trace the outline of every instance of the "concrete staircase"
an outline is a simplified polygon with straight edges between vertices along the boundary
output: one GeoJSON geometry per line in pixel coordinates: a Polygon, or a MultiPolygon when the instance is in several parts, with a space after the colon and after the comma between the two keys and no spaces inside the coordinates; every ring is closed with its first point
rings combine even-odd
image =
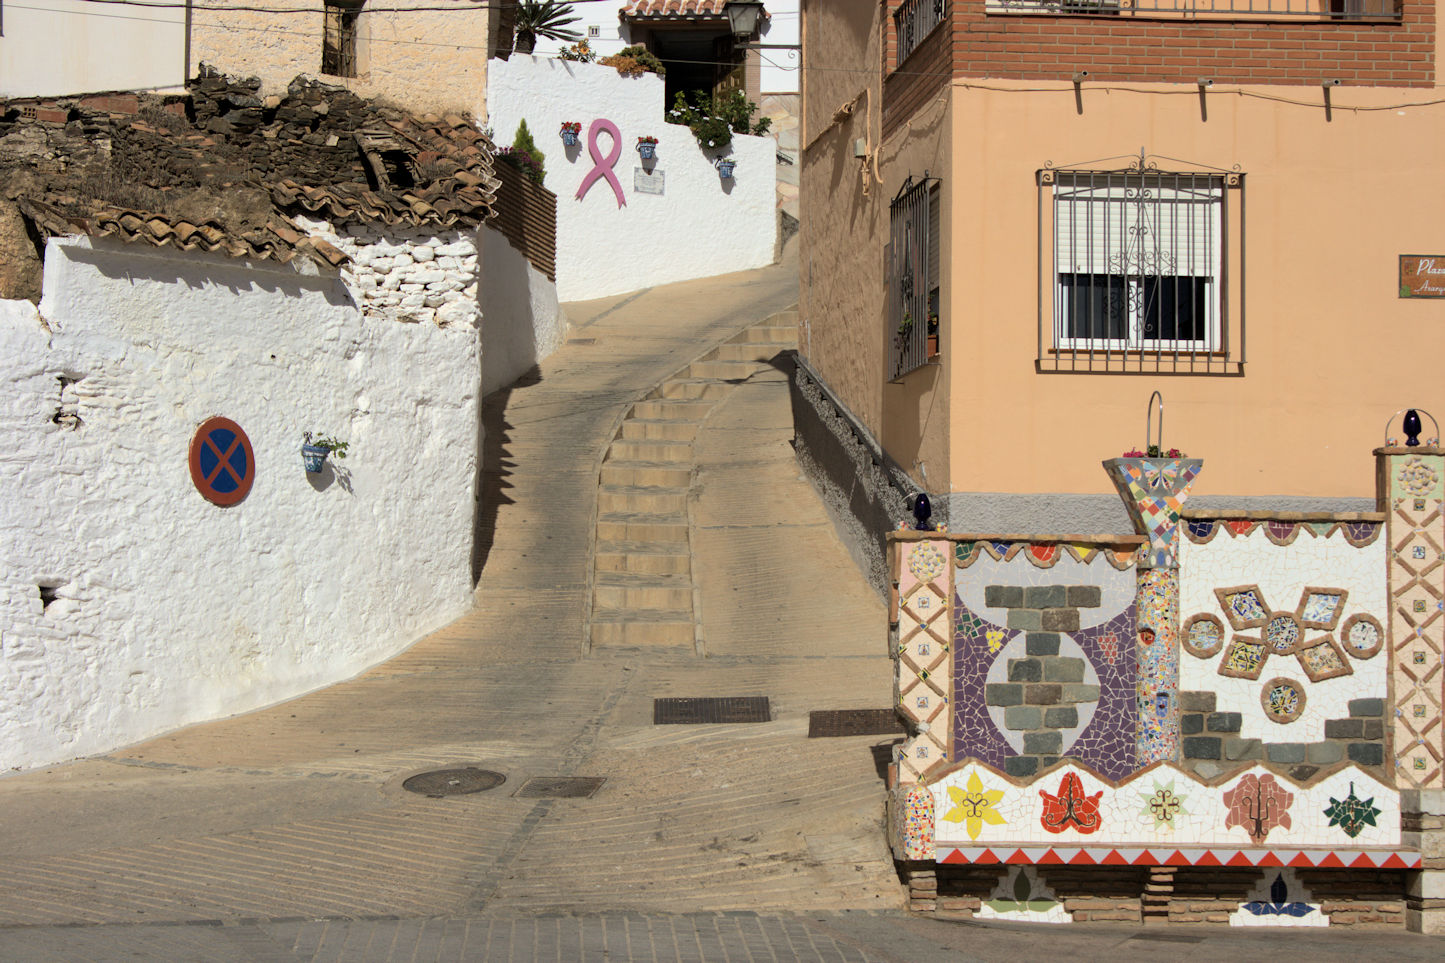
{"type": "Polygon", "coordinates": [[[695,467],[693,443],[711,411],[735,386],[768,367],[768,360],[796,345],[797,311],[786,311],[746,329],[662,382],[626,413],[602,463],[599,481],[591,611],[588,628],[589,647],[660,647],[692,649],[702,655],[702,642],[697,632],[689,510],[695,467]]]}

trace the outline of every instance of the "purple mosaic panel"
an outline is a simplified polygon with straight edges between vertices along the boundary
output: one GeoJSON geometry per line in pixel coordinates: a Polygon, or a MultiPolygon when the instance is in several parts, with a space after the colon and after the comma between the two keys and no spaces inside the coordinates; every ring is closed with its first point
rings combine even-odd
{"type": "MultiPolygon", "coordinates": [[[[1132,604],[1114,619],[1092,628],[1065,634],[1076,642],[1098,675],[1101,695],[1093,716],[1064,756],[1083,762],[1110,779],[1120,779],[1136,771],[1135,648],[1137,632],[1135,608],[1132,604]]],[[[985,689],[988,673],[1001,651],[990,651],[990,633],[995,640],[1011,638],[1019,633],[986,619],[966,607],[956,593],[952,729],[953,759],[975,758],[1003,770],[1005,759],[1018,755],[989,717],[985,689]]]]}

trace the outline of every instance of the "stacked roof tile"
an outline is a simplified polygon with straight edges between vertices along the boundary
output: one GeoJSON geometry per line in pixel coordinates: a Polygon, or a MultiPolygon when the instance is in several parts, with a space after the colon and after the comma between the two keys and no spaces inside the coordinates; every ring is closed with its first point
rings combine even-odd
{"type": "Polygon", "coordinates": [[[286,263],[299,254],[335,267],[346,259],[335,247],[308,237],[289,218],[301,214],[341,224],[363,223],[386,227],[454,229],[477,226],[494,214],[497,181],[489,139],[461,116],[417,116],[363,100],[346,90],[298,77],[283,96],[260,98],[258,80],[232,80],[204,67],[185,97],[123,94],[62,100],[0,102],[0,199],[11,202],[41,236],[81,234],[286,263]]]}
{"type": "Polygon", "coordinates": [[[631,0],[623,11],[624,16],[632,18],[690,18],[723,16],[725,0],[631,0]]]}

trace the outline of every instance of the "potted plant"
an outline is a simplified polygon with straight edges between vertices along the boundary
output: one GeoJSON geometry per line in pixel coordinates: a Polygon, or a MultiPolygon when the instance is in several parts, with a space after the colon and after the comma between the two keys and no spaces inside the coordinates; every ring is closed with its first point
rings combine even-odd
{"type": "Polygon", "coordinates": [[[906,350],[914,323],[911,314],[905,313],[896,331],[895,340],[895,348],[901,352],[906,350]]]}
{"type": "Polygon", "coordinates": [[[581,122],[563,122],[561,125],[561,136],[564,146],[570,147],[578,145],[582,126],[581,122]]]}
{"type": "Polygon", "coordinates": [[[721,179],[729,179],[733,178],[735,169],[737,165],[737,161],[731,157],[725,157],[718,160],[716,165],[721,179]]]}
{"type": "Polygon", "coordinates": [[[576,42],[582,35],[566,26],[581,19],[576,15],[570,3],[553,0],[519,0],[513,13],[514,51],[520,54],[531,54],[535,48],[536,38],[540,36],[551,40],[576,42]]]}
{"type": "Polygon", "coordinates": [[[928,350],[927,354],[929,358],[936,357],[939,353],[938,347],[939,343],[939,318],[936,311],[930,311],[928,318],[927,333],[927,344],[928,350]]]}
{"type": "Polygon", "coordinates": [[[304,432],[304,440],[302,448],[303,462],[308,473],[320,473],[324,468],[328,455],[335,453],[337,460],[345,460],[349,443],[340,441],[328,436],[322,436],[313,440],[313,432],[304,432]]]}
{"type": "Polygon", "coordinates": [[[647,160],[654,159],[656,155],[656,146],[658,142],[656,137],[648,135],[638,137],[636,149],[642,159],[647,160]]]}

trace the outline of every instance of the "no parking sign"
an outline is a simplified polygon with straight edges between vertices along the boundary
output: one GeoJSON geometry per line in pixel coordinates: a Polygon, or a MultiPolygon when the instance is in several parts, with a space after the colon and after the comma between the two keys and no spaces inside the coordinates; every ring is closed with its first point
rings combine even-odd
{"type": "Polygon", "coordinates": [[[209,501],[220,506],[233,505],[243,500],[250,491],[256,472],[254,453],[246,433],[232,420],[222,417],[214,417],[201,424],[192,439],[189,454],[189,464],[192,480],[200,494],[209,501]]]}

